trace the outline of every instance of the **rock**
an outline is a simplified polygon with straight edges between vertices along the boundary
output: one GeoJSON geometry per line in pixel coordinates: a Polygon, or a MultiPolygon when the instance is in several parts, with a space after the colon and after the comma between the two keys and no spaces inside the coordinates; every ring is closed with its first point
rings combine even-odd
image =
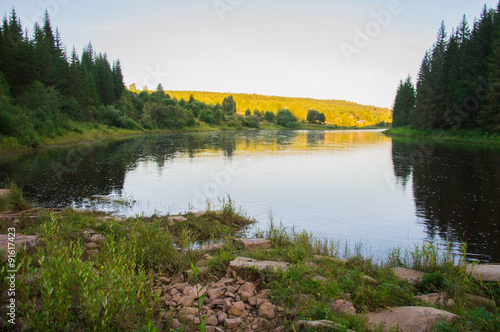
{"type": "Polygon", "coordinates": [[[240,318],[236,318],[232,319],[227,318],[226,320],[225,318],[224,324],[225,328],[231,329],[236,328],[242,323],[241,319],[240,318]]]}
{"type": "Polygon", "coordinates": [[[198,310],[195,308],[189,307],[180,308],[178,312],[180,316],[196,315],[198,314],[198,310]]]}
{"type": "Polygon", "coordinates": [[[170,216],[168,217],[167,218],[167,219],[171,224],[181,222],[187,221],[187,218],[186,218],[182,216],[170,216]]]}
{"type": "Polygon", "coordinates": [[[185,288],[190,286],[188,282],[184,283],[175,283],[173,284],[173,288],[177,289],[178,291],[182,292],[184,289],[185,288]]]}
{"type": "Polygon", "coordinates": [[[217,283],[221,284],[225,284],[223,285],[230,284],[234,283],[234,279],[232,278],[224,278],[218,281],[220,282],[217,283]]]}
{"type": "Polygon", "coordinates": [[[467,268],[467,272],[473,276],[476,280],[480,280],[484,282],[500,282],[500,264],[478,264],[474,265],[469,265],[467,268]]]}
{"type": "Polygon", "coordinates": [[[495,301],[492,300],[487,298],[478,296],[472,295],[467,294],[466,297],[477,303],[478,303],[483,306],[487,306],[494,307],[496,306],[495,301]]]}
{"type": "Polygon", "coordinates": [[[355,315],[356,313],[356,309],[353,304],[349,301],[340,299],[337,299],[331,303],[329,307],[331,312],[336,313],[338,313],[348,315],[355,315]]]}
{"type": "Polygon", "coordinates": [[[256,286],[254,283],[250,282],[247,282],[240,286],[240,287],[238,291],[239,294],[245,293],[249,293],[251,296],[255,294],[256,286]]]}
{"type": "Polygon", "coordinates": [[[86,249],[91,250],[98,249],[99,247],[99,245],[93,242],[88,242],[90,243],[85,243],[84,245],[86,249]]]}
{"type": "Polygon", "coordinates": [[[206,327],[205,331],[208,332],[224,332],[221,328],[214,326],[206,326],[206,327]]]}
{"type": "Polygon", "coordinates": [[[265,302],[261,304],[259,308],[259,316],[260,316],[267,319],[271,319],[275,317],[275,310],[273,305],[269,302],[265,302]]]}
{"type": "Polygon", "coordinates": [[[207,292],[207,296],[208,296],[210,300],[214,300],[224,295],[226,291],[226,287],[220,287],[222,288],[210,289],[207,292]]]}
{"type": "Polygon", "coordinates": [[[328,256],[324,256],[316,255],[313,257],[317,260],[328,260],[332,262],[344,264],[347,263],[347,260],[336,258],[328,256]]]}
{"type": "Polygon", "coordinates": [[[98,249],[95,249],[91,250],[86,250],[85,252],[88,257],[91,258],[95,256],[97,256],[101,253],[100,252],[98,249]]]}
{"type": "Polygon", "coordinates": [[[38,237],[35,235],[24,235],[17,233],[14,237],[9,237],[9,235],[0,235],[0,250],[4,250],[5,254],[4,257],[6,260],[10,253],[8,252],[13,250],[17,253],[20,249],[24,249],[28,251],[37,247],[39,243],[38,237]]]}
{"type": "Polygon", "coordinates": [[[184,296],[177,302],[179,306],[180,305],[181,305],[185,307],[190,307],[193,303],[195,299],[195,297],[191,296],[184,296]]]}
{"type": "Polygon", "coordinates": [[[199,218],[205,215],[207,213],[205,212],[192,212],[192,214],[195,218],[199,218]]]}
{"type": "Polygon", "coordinates": [[[396,267],[391,269],[400,280],[406,281],[413,285],[415,285],[422,281],[423,277],[424,277],[424,273],[419,271],[408,269],[400,267],[396,267]]]}
{"type": "Polygon", "coordinates": [[[217,313],[217,318],[219,322],[219,323],[223,323],[228,317],[228,315],[222,311],[217,313]]]}
{"type": "Polygon", "coordinates": [[[263,250],[271,248],[272,244],[270,240],[264,239],[253,239],[239,238],[241,239],[236,239],[236,243],[244,246],[246,250],[263,250]]]}
{"type": "Polygon", "coordinates": [[[222,309],[223,312],[227,312],[228,310],[232,305],[232,299],[228,298],[227,297],[224,301],[224,303],[222,309]]]}
{"type": "Polygon", "coordinates": [[[196,265],[199,267],[205,267],[212,258],[213,260],[213,257],[208,254],[204,254],[201,259],[198,261],[196,265]]]}
{"type": "Polygon", "coordinates": [[[242,268],[254,268],[258,270],[270,269],[271,270],[277,270],[279,269],[286,270],[290,263],[279,261],[261,261],[249,258],[242,257],[238,257],[229,263],[228,274],[232,273],[235,269],[242,268]]]}
{"type": "Polygon", "coordinates": [[[105,237],[104,235],[100,234],[96,234],[92,235],[89,239],[89,241],[94,242],[104,242],[106,238],[105,237]]]}
{"type": "Polygon", "coordinates": [[[371,284],[378,284],[378,282],[374,279],[368,276],[364,276],[361,278],[371,284]]]}
{"type": "Polygon", "coordinates": [[[85,229],[83,229],[82,232],[84,236],[84,238],[88,239],[89,238],[93,235],[98,233],[95,230],[88,228],[85,229]]]}
{"type": "Polygon", "coordinates": [[[382,324],[385,324],[386,330],[399,328],[403,331],[420,332],[430,332],[435,324],[439,322],[451,322],[459,316],[453,314],[445,311],[427,307],[398,307],[376,313],[371,313],[367,315],[368,321],[368,328],[373,331],[382,324]]]}
{"type": "Polygon", "coordinates": [[[245,305],[241,300],[240,302],[236,302],[232,304],[232,306],[228,309],[227,313],[231,315],[238,316],[240,316],[245,309],[245,305]]]}
{"type": "Polygon", "coordinates": [[[172,328],[174,329],[178,329],[182,327],[182,324],[176,319],[174,319],[172,324],[172,328]]]}
{"type": "Polygon", "coordinates": [[[112,216],[107,216],[103,217],[96,217],[95,220],[103,222],[107,222],[113,220],[120,222],[124,221],[124,218],[112,216]]]}
{"type": "Polygon", "coordinates": [[[7,189],[0,189],[0,197],[2,197],[7,196],[11,194],[11,191],[7,189]]]}
{"type": "Polygon", "coordinates": [[[279,327],[278,327],[272,330],[272,332],[284,332],[286,330],[285,326],[281,326],[279,327]]]}
{"type": "Polygon", "coordinates": [[[215,249],[219,249],[223,247],[224,245],[224,243],[210,243],[208,244],[207,244],[200,246],[199,250],[202,251],[209,251],[215,249]]]}
{"type": "Polygon", "coordinates": [[[211,325],[215,326],[219,324],[219,322],[216,316],[215,315],[208,317],[205,321],[207,325],[211,325]]]}
{"type": "Polygon", "coordinates": [[[252,296],[253,295],[247,292],[242,292],[240,295],[241,300],[244,301],[248,301],[252,296]]]}
{"type": "Polygon", "coordinates": [[[199,298],[201,296],[206,293],[206,287],[205,289],[202,285],[198,284],[199,285],[184,288],[183,292],[184,294],[195,298],[199,298]]]}
{"type": "Polygon", "coordinates": [[[310,328],[323,328],[321,329],[329,328],[333,328],[336,326],[330,321],[326,320],[312,321],[300,320],[297,322],[297,326],[299,329],[299,331],[303,330],[307,330],[306,331],[310,328]]]}
{"type": "Polygon", "coordinates": [[[417,296],[415,298],[427,304],[432,305],[441,305],[449,307],[452,307],[455,303],[454,301],[443,294],[439,293],[432,293],[430,294],[429,294],[417,296]]]}
{"type": "Polygon", "coordinates": [[[318,276],[320,275],[312,277],[312,279],[317,281],[320,282],[324,282],[328,281],[328,279],[322,276],[318,276]]]}

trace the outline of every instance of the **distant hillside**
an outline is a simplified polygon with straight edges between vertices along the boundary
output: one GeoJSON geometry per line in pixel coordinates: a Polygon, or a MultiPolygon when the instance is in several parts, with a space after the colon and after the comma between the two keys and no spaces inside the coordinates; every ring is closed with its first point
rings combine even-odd
{"type": "Polygon", "coordinates": [[[275,113],[281,109],[288,109],[300,120],[306,120],[308,110],[314,109],[325,114],[327,123],[342,126],[369,126],[384,122],[392,122],[392,111],[387,108],[380,108],[372,106],[361,105],[356,103],[339,100],[322,100],[307,98],[281,97],[252,94],[225,93],[211,92],[185,91],[166,91],[172,98],[189,100],[191,93],[195,99],[207,104],[211,104],[222,103],[223,99],[231,94],[233,96],[237,106],[237,112],[243,115],[248,108],[253,112],[256,108],[260,111],[271,111],[275,113]]]}

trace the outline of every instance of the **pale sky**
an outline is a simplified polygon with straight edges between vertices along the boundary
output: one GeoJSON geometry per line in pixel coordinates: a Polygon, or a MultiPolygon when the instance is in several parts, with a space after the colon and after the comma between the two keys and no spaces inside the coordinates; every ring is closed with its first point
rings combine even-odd
{"type": "Polygon", "coordinates": [[[425,52],[434,42],[442,19],[450,31],[458,25],[464,13],[472,26],[475,17],[479,17],[485,3],[494,9],[499,2],[491,0],[458,0],[452,1],[420,0],[359,0],[355,1],[319,0],[119,0],[0,0],[0,12],[9,14],[13,5],[25,28],[32,32],[35,21],[42,21],[44,10],[48,9],[54,29],[58,27],[69,54],[74,45],[79,53],[90,40],[96,51],[107,53],[110,60],[120,59],[126,85],[134,83],[140,88],[146,85],[153,90],[159,82],[168,90],[188,90],[260,94],[281,96],[347,100],[382,107],[391,107],[399,81],[409,74],[415,79],[425,52]]]}

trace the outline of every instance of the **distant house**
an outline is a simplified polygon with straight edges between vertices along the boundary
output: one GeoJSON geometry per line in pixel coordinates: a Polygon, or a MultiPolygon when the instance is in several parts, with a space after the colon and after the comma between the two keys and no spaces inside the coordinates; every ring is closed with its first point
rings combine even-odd
{"type": "Polygon", "coordinates": [[[366,120],[358,120],[356,123],[357,126],[365,126],[366,120]]]}

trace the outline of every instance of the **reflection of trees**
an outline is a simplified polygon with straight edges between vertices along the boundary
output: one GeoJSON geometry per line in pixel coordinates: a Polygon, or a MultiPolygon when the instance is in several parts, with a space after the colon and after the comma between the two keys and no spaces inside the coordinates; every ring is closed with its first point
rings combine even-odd
{"type": "Polygon", "coordinates": [[[307,134],[307,144],[310,146],[315,146],[324,142],[325,138],[325,132],[323,131],[308,131],[307,134]]]}
{"type": "Polygon", "coordinates": [[[286,131],[277,131],[275,132],[276,138],[276,142],[278,146],[278,148],[285,148],[294,142],[295,139],[297,135],[297,131],[290,131],[284,130],[286,131]]]}
{"type": "Polygon", "coordinates": [[[446,146],[439,145],[426,148],[404,140],[393,139],[393,159],[395,176],[404,183],[413,170],[413,189],[418,216],[422,218],[426,225],[429,238],[434,239],[438,237],[456,242],[463,240],[467,242],[471,252],[479,254],[484,258],[500,259],[500,228],[498,224],[500,205],[500,151],[487,146],[466,146],[462,145],[446,146]],[[412,155],[419,155],[418,150],[423,148],[431,152],[424,158],[411,158],[412,155]]]}

